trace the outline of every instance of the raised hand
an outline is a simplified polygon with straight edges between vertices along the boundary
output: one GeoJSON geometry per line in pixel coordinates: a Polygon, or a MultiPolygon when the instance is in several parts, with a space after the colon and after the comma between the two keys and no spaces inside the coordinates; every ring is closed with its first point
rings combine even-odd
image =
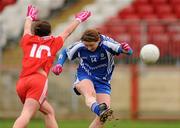
{"type": "Polygon", "coordinates": [[[26,16],[32,20],[32,21],[36,21],[38,18],[38,9],[37,8],[32,6],[33,5],[28,5],[27,12],[26,16]]]}
{"type": "Polygon", "coordinates": [[[55,64],[57,65],[53,66],[51,70],[52,70],[52,71],[55,75],[59,75],[62,71],[62,66],[59,64],[55,64]]]}
{"type": "Polygon", "coordinates": [[[83,11],[81,12],[80,12],[75,15],[75,19],[79,21],[79,22],[83,22],[88,19],[88,17],[92,16],[91,15],[91,12],[89,11],[83,11]]]}

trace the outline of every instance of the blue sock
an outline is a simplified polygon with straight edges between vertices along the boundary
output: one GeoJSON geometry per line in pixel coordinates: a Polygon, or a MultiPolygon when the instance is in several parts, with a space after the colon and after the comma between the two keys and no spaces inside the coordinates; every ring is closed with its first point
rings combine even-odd
{"type": "Polygon", "coordinates": [[[99,116],[100,109],[99,108],[99,104],[96,102],[94,102],[91,107],[91,111],[98,115],[99,116]]]}

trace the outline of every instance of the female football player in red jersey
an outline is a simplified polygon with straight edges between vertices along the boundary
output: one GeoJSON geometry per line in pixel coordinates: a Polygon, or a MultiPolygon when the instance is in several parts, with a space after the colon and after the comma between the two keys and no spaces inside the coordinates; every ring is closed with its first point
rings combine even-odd
{"type": "Polygon", "coordinates": [[[52,107],[46,99],[48,86],[48,81],[47,76],[55,58],[56,54],[63,45],[64,41],[76,28],[80,23],[88,19],[91,14],[89,11],[83,11],[75,15],[75,19],[58,37],[50,36],[51,32],[51,27],[49,23],[45,21],[37,21],[38,12],[37,8],[36,8],[29,4],[27,12],[27,15],[24,27],[24,33],[20,45],[23,51],[22,70],[18,81],[17,82],[16,89],[17,93],[21,100],[23,104],[23,108],[21,113],[14,123],[13,128],[26,128],[30,120],[33,116],[39,110],[44,114],[45,124],[45,128],[58,128],[58,125],[56,121],[54,111],[52,107]],[[31,27],[33,22],[34,20],[34,27],[31,27]]]}

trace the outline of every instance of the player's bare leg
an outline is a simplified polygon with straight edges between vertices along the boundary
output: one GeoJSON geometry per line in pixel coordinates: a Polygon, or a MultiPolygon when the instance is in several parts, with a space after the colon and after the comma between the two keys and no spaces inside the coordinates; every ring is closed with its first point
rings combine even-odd
{"type": "MultiPolygon", "coordinates": [[[[104,103],[108,106],[110,106],[110,95],[106,94],[98,94],[96,95],[93,84],[90,80],[86,79],[83,80],[76,85],[76,89],[85,97],[86,105],[91,109],[93,103],[96,102],[100,103],[98,104],[104,103]],[[97,101],[96,100],[97,98],[97,101]]],[[[89,127],[90,128],[102,128],[105,121],[108,119],[109,113],[109,109],[105,108],[106,109],[102,109],[100,116],[99,118],[99,116],[96,117],[89,127]],[[100,121],[100,117],[104,117],[103,118],[103,121],[100,121]],[[107,109],[108,111],[106,111],[107,109]]]]}
{"type": "Polygon", "coordinates": [[[92,104],[95,102],[96,102],[96,95],[93,84],[90,80],[86,79],[83,80],[76,85],[76,89],[85,97],[85,102],[87,106],[91,109],[92,104]]]}
{"type": "MultiPolygon", "coordinates": [[[[108,118],[108,117],[112,115],[112,110],[110,109],[108,109],[104,112],[108,112],[103,114],[105,114],[105,116],[107,116],[104,121],[100,121],[100,119],[101,115],[100,117],[98,116],[97,115],[91,124],[90,124],[89,128],[103,128],[104,124],[108,118]]],[[[108,106],[110,106],[110,95],[106,94],[98,94],[96,95],[98,103],[101,103],[99,104],[104,103],[108,106]]]]}
{"type": "Polygon", "coordinates": [[[103,125],[100,121],[99,115],[98,117],[97,115],[91,124],[90,124],[89,128],[103,128],[103,125]]]}
{"type": "Polygon", "coordinates": [[[20,116],[18,117],[13,126],[13,128],[26,128],[30,120],[35,114],[37,110],[38,110],[40,106],[38,102],[36,100],[29,98],[27,98],[24,104],[23,109],[20,116]]]}
{"type": "MultiPolygon", "coordinates": [[[[95,102],[96,102],[96,94],[94,89],[93,84],[90,80],[85,80],[87,79],[83,80],[76,85],[76,88],[85,98],[86,105],[91,109],[92,104],[95,102]]],[[[99,126],[102,126],[100,121],[99,120],[99,116],[96,117],[98,118],[95,118],[92,124],[92,127],[90,124],[89,128],[102,128],[99,126]],[[99,127],[96,127],[97,126],[99,127]]]]}
{"type": "Polygon", "coordinates": [[[40,111],[44,114],[45,122],[45,127],[48,128],[58,128],[58,125],[55,118],[55,114],[54,110],[50,104],[45,100],[41,106],[40,111]]]}

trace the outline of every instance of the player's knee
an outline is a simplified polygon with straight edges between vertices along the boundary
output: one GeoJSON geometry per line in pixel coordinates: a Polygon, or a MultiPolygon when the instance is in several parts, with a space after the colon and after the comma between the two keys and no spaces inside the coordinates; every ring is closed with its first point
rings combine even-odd
{"type": "Polygon", "coordinates": [[[101,119],[97,116],[96,115],[95,121],[96,119],[95,123],[96,121],[96,126],[100,127],[101,126],[105,124],[99,120],[101,119]]]}
{"type": "Polygon", "coordinates": [[[55,114],[55,112],[53,108],[51,108],[49,109],[47,114],[51,116],[54,116],[55,114]]]}
{"type": "Polygon", "coordinates": [[[55,115],[55,112],[53,108],[52,107],[48,107],[48,109],[42,110],[43,109],[40,110],[44,115],[53,116],[55,115]]]}

